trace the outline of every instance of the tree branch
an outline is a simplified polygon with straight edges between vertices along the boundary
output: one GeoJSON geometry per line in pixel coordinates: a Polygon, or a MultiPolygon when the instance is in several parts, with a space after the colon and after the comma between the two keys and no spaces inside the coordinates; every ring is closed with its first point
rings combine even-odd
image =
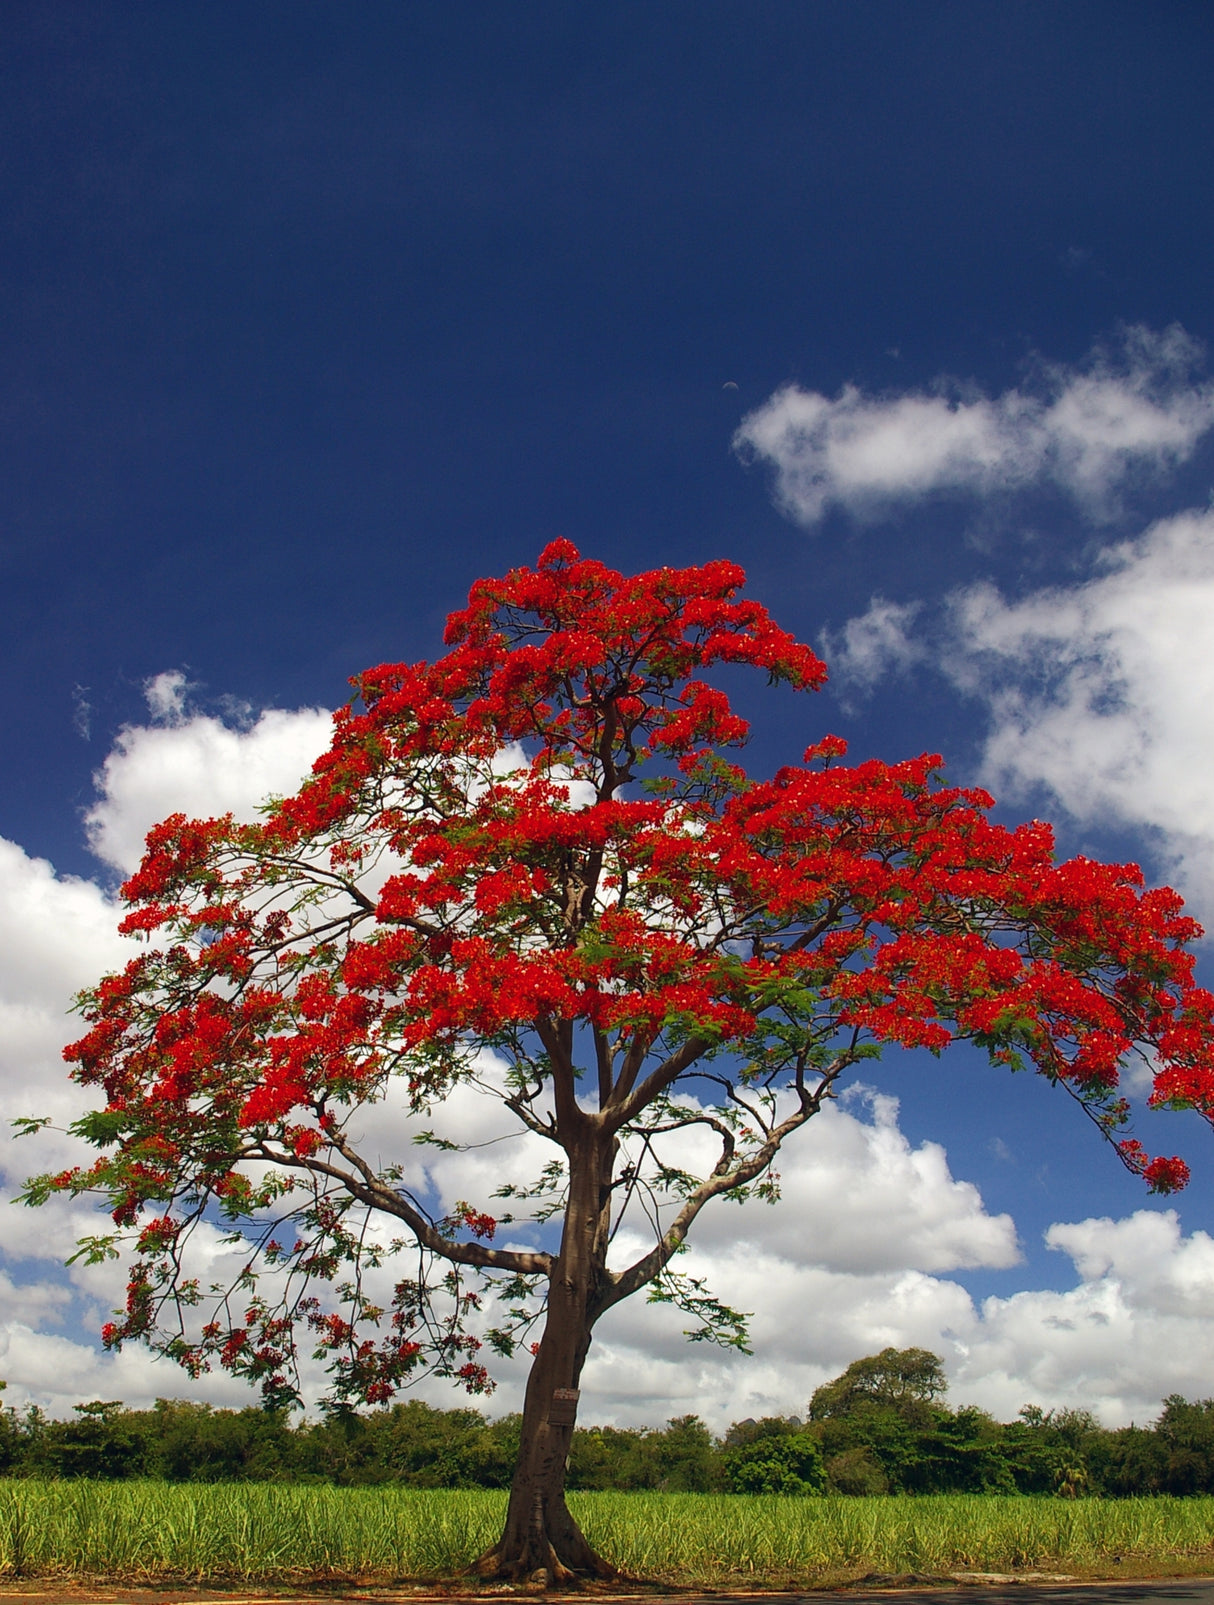
{"type": "MultiPolygon", "coordinates": [[[[275,864],[293,871],[303,879],[344,891],[368,913],[375,914],[376,904],[354,882],[332,870],[304,862],[299,859],[268,853],[258,854],[254,862],[259,867],[263,864],[275,864]]],[[[252,856],[244,851],[236,851],[232,856],[238,859],[252,856]]]]}
{"type": "Polygon", "coordinates": [[[596,1025],[593,1029],[593,1033],[598,1075],[598,1096],[600,1112],[605,1109],[610,1100],[613,1091],[612,1072],[612,1049],[606,1033],[596,1025]]]}
{"type": "MultiPolygon", "coordinates": [[[[644,1108],[712,1047],[712,1042],[707,1038],[689,1037],[640,1084],[618,1102],[613,1102],[609,1112],[609,1124],[612,1130],[618,1130],[637,1117],[644,1108]]],[[[616,1097],[621,1092],[617,1086],[616,1097]]],[[[629,1068],[626,1060],[625,1071],[629,1068]]],[[[625,1080],[622,1072],[621,1083],[625,1080]]]]}
{"type": "Polygon", "coordinates": [[[259,1156],[275,1164],[326,1176],[342,1185],[360,1202],[404,1221],[422,1245],[449,1262],[525,1274],[549,1275],[553,1264],[552,1256],[543,1252],[515,1251],[493,1248],[481,1243],[458,1243],[444,1236],[425,1215],[398,1192],[385,1185],[372,1168],[339,1136],[331,1136],[329,1140],[353,1169],[347,1170],[315,1156],[299,1156],[264,1148],[259,1156]]]}
{"type": "Polygon", "coordinates": [[[576,1077],[570,1049],[571,1028],[567,1022],[554,1022],[550,1017],[542,1016],[535,1019],[535,1029],[549,1057],[552,1067],[552,1078],[558,1138],[562,1141],[569,1140],[593,1118],[584,1111],[577,1102],[575,1087],[576,1077]]]}
{"type": "Polygon", "coordinates": [[[748,1158],[732,1166],[730,1150],[726,1147],[712,1174],[692,1193],[654,1247],[622,1273],[608,1273],[595,1309],[595,1317],[649,1283],[659,1274],[682,1245],[696,1217],[711,1199],[754,1181],[769,1168],[785,1139],[818,1112],[830,1086],[851,1060],[844,1059],[832,1066],[812,1092],[802,1085],[798,1087],[798,1106],[789,1116],[771,1128],[766,1141],[748,1158]]]}

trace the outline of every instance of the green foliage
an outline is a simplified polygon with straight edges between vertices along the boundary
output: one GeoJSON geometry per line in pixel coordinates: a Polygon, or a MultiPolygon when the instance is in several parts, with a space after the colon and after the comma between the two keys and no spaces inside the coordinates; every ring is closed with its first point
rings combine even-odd
{"type": "Polygon", "coordinates": [[[732,1348],[746,1354],[752,1353],[747,1340],[748,1313],[735,1310],[714,1296],[708,1289],[704,1280],[675,1271],[668,1265],[650,1287],[646,1302],[672,1305],[691,1317],[697,1324],[683,1332],[691,1341],[707,1341],[721,1347],[732,1348]]]}
{"type": "Polygon", "coordinates": [[[624,1429],[604,1426],[574,1431],[567,1484],[572,1489],[597,1490],[614,1489],[707,1492],[724,1486],[720,1459],[708,1428],[696,1415],[689,1415],[670,1420],[664,1429],[624,1429]]]}
{"type": "Polygon", "coordinates": [[[1164,1491],[1175,1494],[1189,1494],[1208,1491],[1214,1484],[1214,1398],[1190,1403],[1178,1395],[1171,1395],[1164,1402],[1164,1410],[1154,1430],[1167,1457],[1163,1472],[1164,1491]]]}
{"type": "Polygon", "coordinates": [[[826,1476],[820,1447],[815,1437],[804,1431],[775,1435],[766,1435],[725,1451],[724,1458],[728,1486],[734,1493],[798,1496],[819,1493],[825,1484],[826,1476]]]}
{"type": "Polygon", "coordinates": [[[1019,1492],[1077,1497],[1082,1493],[1099,1491],[1142,1492],[1150,1490],[1135,1487],[1112,1490],[1101,1473],[1109,1462],[1112,1442],[1118,1435],[1104,1430],[1089,1412],[1077,1410],[1044,1411],[1030,1405],[1021,1410],[1019,1421],[1001,1428],[1002,1453],[1019,1492]]]}
{"type": "Polygon", "coordinates": [[[852,1416],[867,1409],[887,1409],[908,1420],[924,1420],[927,1406],[948,1390],[941,1359],[932,1352],[918,1348],[898,1349],[887,1347],[878,1354],[854,1361],[840,1377],[816,1390],[810,1403],[810,1418],[815,1421],[852,1416]]]}
{"type": "MultiPolygon", "coordinates": [[[[1214,1494],[1214,1401],[1169,1397],[1155,1426],[1106,1430],[1086,1411],[1025,1406],[1016,1422],[1001,1424],[976,1407],[947,1408],[941,1362],[926,1350],[888,1350],[854,1364],[814,1394],[809,1420],[776,1416],[736,1421],[718,1441],[695,1414],[672,1419],[663,1428],[578,1427],[572,1435],[568,1484],[574,1490],[756,1495],[1017,1494],[1080,1502],[1091,1497],[1214,1494]]],[[[128,1410],[115,1400],[78,1404],[70,1420],[50,1420],[37,1407],[0,1409],[0,1478],[45,1478],[100,1482],[149,1478],[172,1483],[305,1483],[426,1489],[504,1489],[517,1458],[521,1426],[517,1414],[491,1422],[473,1408],[441,1410],[416,1399],[367,1413],[344,1408],[293,1426],[285,1410],[221,1409],[186,1401],[159,1400],[152,1410],[128,1410]]]]}
{"type": "Polygon", "coordinates": [[[857,1446],[840,1451],[825,1462],[825,1470],[831,1491],[849,1496],[869,1496],[882,1495],[889,1492],[889,1481],[881,1463],[868,1446],[857,1446]]]}
{"type": "Polygon", "coordinates": [[[752,1444],[758,1440],[783,1436],[800,1431],[803,1424],[798,1417],[772,1416],[759,1419],[749,1418],[733,1423],[722,1438],[722,1447],[727,1450],[752,1444]]]}
{"type": "Polygon", "coordinates": [[[1006,1427],[973,1406],[952,1411],[942,1403],[947,1384],[939,1357],[924,1349],[887,1350],[854,1362],[842,1375],[815,1391],[809,1410],[822,1446],[830,1489],[855,1495],[883,1493],[1058,1493],[1070,1498],[1098,1488],[1094,1468],[1100,1463],[1103,1441],[1110,1438],[1086,1411],[1046,1412],[1027,1406],[1018,1423],[1006,1427]]]}

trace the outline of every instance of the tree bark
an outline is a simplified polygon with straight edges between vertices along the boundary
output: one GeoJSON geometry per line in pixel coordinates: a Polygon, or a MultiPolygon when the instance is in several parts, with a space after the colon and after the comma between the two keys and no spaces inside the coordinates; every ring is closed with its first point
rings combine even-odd
{"type": "Polygon", "coordinates": [[[606,1256],[615,1141],[590,1126],[567,1144],[570,1178],[561,1247],[550,1278],[544,1329],[526,1387],[519,1453],[502,1537],[474,1566],[481,1577],[532,1581],[546,1586],[579,1578],[614,1578],[617,1570],[593,1550],[566,1505],[565,1484],[581,1371],[588,1352],[606,1256]]]}

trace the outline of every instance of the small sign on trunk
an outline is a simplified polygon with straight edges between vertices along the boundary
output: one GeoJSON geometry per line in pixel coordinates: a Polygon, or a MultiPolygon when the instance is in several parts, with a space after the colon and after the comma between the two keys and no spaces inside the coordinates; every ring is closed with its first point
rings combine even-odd
{"type": "Polygon", "coordinates": [[[552,1399],[548,1413],[548,1422],[553,1425],[572,1426],[575,1422],[580,1390],[573,1388],[558,1388],[553,1391],[552,1399]]]}

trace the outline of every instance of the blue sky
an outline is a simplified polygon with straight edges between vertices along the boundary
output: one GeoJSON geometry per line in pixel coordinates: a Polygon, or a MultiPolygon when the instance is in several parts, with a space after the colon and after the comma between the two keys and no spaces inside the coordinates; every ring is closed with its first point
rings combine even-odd
{"type": "MultiPolygon", "coordinates": [[[[957,779],[991,785],[1005,818],[1054,817],[1065,850],[1140,859],[1214,923],[1214,516],[1210,13],[1204,4],[792,4],[442,5],[9,3],[0,66],[0,588],[3,604],[0,979],[5,1116],[57,1106],[63,1000],[115,958],[108,891],[154,817],[292,784],[359,667],[437,651],[443,619],[475,577],[530,560],[556,534],[625,569],[734,557],[782,624],[824,649],[834,675],[813,702],[747,690],[754,769],[771,768],[829,729],[886,758],[940,750],[957,779]]],[[[644,1306],[604,1338],[594,1391],[600,1418],[656,1420],[693,1407],[715,1419],[803,1406],[806,1389],[884,1341],[923,1342],[945,1354],[956,1393],[1008,1414],[1031,1398],[1144,1419],[1163,1392],[1207,1387],[1214,1285],[1214,1148],[1203,1131],[1171,1121],[1196,1176],[1173,1222],[1043,1085],[998,1079],[961,1053],[943,1065],[893,1058],[872,1081],[901,1106],[860,1098],[798,1164],[833,1187],[787,1200],[799,1247],[772,1214],[707,1230],[704,1253],[724,1291],[757,1306],[755,1360],[679,1364],[678,1333],[644,1306]],[[898,1251],[872,1257],[893,1228],[862,1205],[881,1174],[918,1200],[898,1251]],[[860,1225],[805,1259],[823,1210],[860,1225]],[[740,1238],[768,1269],[755,1286],[729,1243],[740,1238]]],[[[0,1224],[0,1369],[17,1401],[184,1392],[186,1380],[83,1347],[107,1288],[52,1268],[71,1226],[10,1212],[0,1224]]],[[[29,1145],[4,1160],[5,1189],[40,1159],[29,1145]]]]}

